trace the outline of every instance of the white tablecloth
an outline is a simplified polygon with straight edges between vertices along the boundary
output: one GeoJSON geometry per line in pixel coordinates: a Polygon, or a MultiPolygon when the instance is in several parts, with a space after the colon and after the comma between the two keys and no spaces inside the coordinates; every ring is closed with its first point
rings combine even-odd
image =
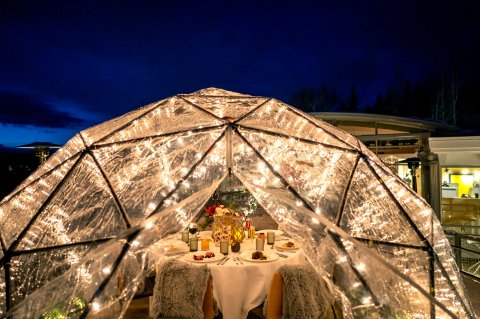
{"type": "MultiPolygon", "coordinates": [[[[269,262],[251,262],[241,259],[242,264],[234,262],[234,258],[239,257],[242,252],[252,249],[252,240],[247,238],[241,245],[241,250],[238,254],[229,251],[228,260],[224,265],[218,265],[217,262],[211,263],[206,263],[211,271],[214,297],[224,318],[231,319],[242,319],[246,318],[249,310],[258,306],[264,302],[269,291],[271,280],[274,274],[282,265],[289,264],[299,264],[306,263],[305,256],[301,250],[283,251],[276,250],[265,244],[265,253],[271,253],[280,254],[285,256],[269,262]]],[[[217,254],[219,253],[219,248],[214,246],[213,241],[210,245],[210,250],[217,254]]],[[[208,234],[201,233],[201,237],[208,237],[208,234]]]]}
{"type": "MultiPolygon", "coordinates": [[[[208,264],[211,272],[213,285],[214,297],[224,318],[233,319],[245,319],[249,310],[258,306],[265,300],[268,293],[273,275],[281,265],[306,263],[304,254],[300,251],[296,251],[292,253],[280,252],[288,258],[280,257],[276,260],[269,262],[250,262],[242,260],[243,264],[237,265],[233,260],[234,257],[238,257],[240,253],[228,253],[230,258],[224,265],[208,264]]],[[[278,252],[266,246],[265,252],[278,252]]],[[[249,246],[248,244],[243,246],[249,246]]]]}

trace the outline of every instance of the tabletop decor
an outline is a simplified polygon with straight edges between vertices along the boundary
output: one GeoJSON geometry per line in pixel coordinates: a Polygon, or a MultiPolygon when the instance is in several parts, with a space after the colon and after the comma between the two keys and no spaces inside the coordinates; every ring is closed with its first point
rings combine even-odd
{"type": "Polygon", "coordinates": [[[201,227],[204,228],[211,224],[212,226],[212,237],[216,246],[219,246],[221,240],[228,240],[230,244],[233,242],[242,242],[244,237],[243,222],[243,213],[237,210],[235,203],[231,203],[227,208],[223,205],[210,206],[206,208],[205,220],[201,227]]]}

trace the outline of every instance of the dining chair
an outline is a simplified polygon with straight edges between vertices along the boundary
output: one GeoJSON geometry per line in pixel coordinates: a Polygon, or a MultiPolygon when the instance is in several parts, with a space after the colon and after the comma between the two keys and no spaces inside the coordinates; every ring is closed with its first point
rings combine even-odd
{"type": "Polygon", "coordinates": [[[174,260],[170,260],[157,267],[156,279],[153,294],[150,300],[150,317],[155,318],[173,317],[178,318],[185,318],[212,319],[214,316],[214,304],[212,278],[209,270],[206,265],[200,266],[192,265],[185,262],[174,260]]]}
{"type": "MultiPolygon", "coordinates": [[[[298,287],[292,287],[285,283],[284,276],[281,272],[283,268],[279,268],[279,272],[274,273],[265,304],[255,308],[250,311],[247,317],[249,319],[259,319],[263,318],[270,319],[280,319],[285,317],[284,308],[285,294],[289,294],[288,289],[292,289],[295,293],[299,292],[298,287]]],[[[332,319],[343,319],[342,307],[340,301],[334,300],[332,295],[332,301],[326,304],[319,318],[332,319]]],[[[326,286],[320,281],[324,280],[312,269],[316,273],[308,272],[309,276],[304,280],[312,282],[316,277],[319,284],[318,287],[326,286]]],[[[294,266],[287,266],[294,271],[299,267],[305,267],[296,265],[294,266]]],[[[297,294],[299,299],[302,297],[297,294]]]]}

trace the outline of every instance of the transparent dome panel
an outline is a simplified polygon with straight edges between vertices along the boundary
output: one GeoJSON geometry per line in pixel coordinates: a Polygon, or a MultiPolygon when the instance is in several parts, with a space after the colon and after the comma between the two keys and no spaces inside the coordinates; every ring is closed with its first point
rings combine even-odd
{"type": "Polygon", "coordinates": [[[219,126],[223,123],[206,112],[188,103],[181,98],[173,97],[167,103],[156,108],[136,119],[101,141],[98,145],[124,141],[166,134],[174,133],[207,127],[219,126]]]}
{"type": "Polygon", "coordinates": [[[12,304],[13,306],[21,302],[28,295],[48,282],[62,275],[73,266],[79,263],[82,258],[90,251],[94,250],[99,246],[98,242],[93,244],[81,245],[62,248],[52,248],[48,250],[34,253],[28,253],[12,258],[11,263],[11,272],[10,276],[12,293],[12,304]]]}
{"type": "MultiPolygon", "coordinates": [[[[160,203],[165,200],[166,196],[175,189],[180,182],[187,177],[188,172],[205,156],[215,142],[222,135],[224,128],[203,132],[178,134],[139,141],[132,143],[125,143],[100,147],[93,151],[102,168],[109,179],[115,192],[122,203],[133,226],[139,223],[147,216],[155,210],[160,203]]],[[[192,185],[192,189],[197,186],[192,185]]]]}
{"type": "Polygon", "coordinates": [[[135,110],[92,127],[85,130],[80,133],[89,147],[96,142],[104,139],[113,134],[124,127],[134,120],[142,117],[150,111],[167,103],[168,100],[164,100],[155,102],[135,110]]]}
{"type": "Polygon", "coordinates": [[[414,230],[405,216],[408,217],[401,207],[386,189],[384,185],[375,177],[370,168],[366,163],[364,159],[360,159],[358,163],[346,196],[346,201],[340,222],[340,226],[353,236],[361,238],[397,243],[409,244],[421,246],[425,246],[422,240],[414,230]]]}
{"type": "Polygon", "coordinates": [[[405,210],[408,215],[424,237],[433,245],[432,239],[433,233],[432,225],[433,221],[436,217],[433,211],[423,199],[415,194],[404,182],[400,180],[396,174],[391,173],[391,171],[377,165],[373,162],[370,162],[374,172],[385,184],[390,192],[405,210]]]}
{"type": "Polygon", "coordinates": [[[188,101],[204,109],[220,118],[226,118],[237,119],[245,115],[268,100],[267,98],[255,97],[238,97],[229,95],[227,96],[212,96],[192,95],[183,97],[188,101]]]}
{"type": "Polygon", "coordinates": [[[82,158],[77,166],[73,167],[69,175],[63,182],[53,197],[43,209],[38,217],[20,242],[19,249],[25,250],[29,249],[67,244],[110,237],[122,230],[126,229],[126,222],[104,178],[92,157],[87,154],[82,158]]]}
{"type": "Polygon", "coordinates": [[[79,134],[76,134],[73,138],[68,141],[64,146],[53,153],[44,164],[43,164],[34,172],[23,181],[6,199],[20,191],[38,179],[42,178],[51,172],[56,169],[67,161],[71,159],[85,148],[85,146],[79,134]]]}
{"type": "Polygon", "coordinates": [[[209,87],[209,88],[202,89],[189,94],[181,94],[181,96],[188,96],[192,95],[197,96],[219,96],[223,97],[227,96],[238,97],[252,97],[249,95],[240,93],[226,90],[218,88],[213,87],[209,87]]]}
{"type": "Polygon", "coordinates": [[[31,183],[8,200],[4,201],[0,206],[0,233],[8,247],[11,245],[23,231],[47,200],[54,193],[56,189],[71,169],[79,159],[78,155],[58,167],[41,178],[31,183]]]}
{"type": "Polygon", "coordinates": [[[331,135],[347,144],[356,149],[360,149],[361,142],[355,137],[351,134],[339,128],[319,119],[314,117],[308,113],[304,113],[297,109],[290,107],[292,106],[286,105],[289,107],[296,113],[299,114],[301,113],[305,118],[313,123],[317,126],[321,128],[325,133],[331,135]]]}
{"type": "Polygon", "coordinates": [[[178,183],[170,192],[171,195],[164,199],[158,206],[157,211],[160,211],[165,209],[204,189],[209,188],[215,184],[218,188],[219,183],[223,180],[228,172],[226,166],[226,161],[225,157],[226,151],[226,146],[225,137],[223,136],[208,149],[208,152],[203,154],[201,158],[187,171],[181,182],[178,183]]]}
{"type": "Polygon", "coordinates": [[[289,106],[275,100],[270,100],[237,123],[242,127],[277,133],[297,138],[309,140],[328,145],[335,146],[351,150],[354,149],[351,145],[345,143],[336,137],[327,133],[315,123],[313,123],[301,115],[296,114],[289,106]]]}
{"type": "Polygon", "coordinates": [[[414,249],[399,245],[398,246],[390,244],[389,245],[374,243],[367,243],[369,248],[375,251],[400,272],[409,277],[418,284],[426,291],[430,291],[430,277],[429,256],[426,249],[414,249]]]}
{"type": "Polygon", "coordinates": [[[0,272],[0,316],[3,317],[5,316],[6,312],[6,305],[5,303],[6,299],[6,292],[5,287],[6,289],[5,278],[5,273],[3,269],[1,269],[0,272]]]}
{"type": "Polygon", "coordinates": [[[17,306],[10,311],[14,318],[39,318],[46,315],[62,315],[70,317],[77,318],[84,312],[88,313],[87,307],[96,308],[99,306],[91,303],[96,292],[103,280],[110,276],[114,264],[121,254],[125,245],[125,241],[111,241],[86,255],[77,265],[73,266],[61,276],[54,280],[49,281],[43,286],[31,294],[17,306]]]}
{"type": "MultiPolygon", "coordinates": [[[[453,313],[460,318],[466,318],[468,313],[473,313],[472,307],[469,301],[465,300],[465,297],[463,293],[463,289],[459,290],[452,281],[453,276],[445,274],[445,273],[442,269],[443,267],[436,262],[435,265],[435,284],[434,288],[435,292],[435,298],[439,301],[445,306],[453,313]]],[[[458,284],[458,278],[453,278],[458,284]]],[[[440,311],[439,315],[444,312],[438,309],[440,311]]]]}
{"type": "Polygon", "coordinates": [[[338,215],[345,191],[352,173],[352,169],[358,155],[353,152],[341,151],[335,148],[326,147],[321,144],[306,143],[292,138],[285,138],[244,130],[240,130],[241,135],[251,144],[272,167],[304,200],[308,202],[312,210],[320,212],[334,221],[338,215]]]}

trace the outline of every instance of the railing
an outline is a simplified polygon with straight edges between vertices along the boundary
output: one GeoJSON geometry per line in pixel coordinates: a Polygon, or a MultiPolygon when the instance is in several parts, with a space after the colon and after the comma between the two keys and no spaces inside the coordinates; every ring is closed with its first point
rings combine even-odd
{"type": "Polygon", "coordinates": [[[449,241],[455,256],[456,262],[460,270],[461,271],[480,279],[480,235],[477,234],[480,229],[480,226],[473,226],[447,225],[443,225],[445,233],[449,241]],[[459,229],[451,230],[455,228],[462,227],[462,233],[458,232],[459,229]]]}

